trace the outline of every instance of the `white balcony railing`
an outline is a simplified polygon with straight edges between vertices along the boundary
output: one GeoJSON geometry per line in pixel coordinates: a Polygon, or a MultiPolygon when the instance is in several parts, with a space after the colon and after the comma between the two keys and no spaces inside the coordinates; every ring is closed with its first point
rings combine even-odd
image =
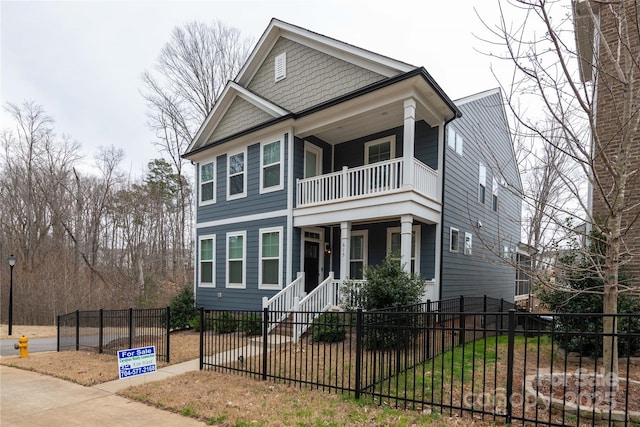
{"type": "MultiPolygon", "coordinates": [[[[400,190],[406,182],[404,171],[404,158],[399,158],[354,168],[345,167],[340,171],[304,179],[297,180],[297,207],[340,201],[388,193],[400,190]]],[[[437,172],[413,158],[414,170],[414,189],[426,196],[438,200],[437,183],[437,172]]]]}

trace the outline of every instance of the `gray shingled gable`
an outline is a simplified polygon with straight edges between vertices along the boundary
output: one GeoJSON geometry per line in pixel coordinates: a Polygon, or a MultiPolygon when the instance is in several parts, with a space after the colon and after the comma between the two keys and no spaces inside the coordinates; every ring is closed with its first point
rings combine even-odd
{"type": "Polygon", "coordinates": [[[236,97],[233,101],[216,127],[208,142],[219,140],[223,138],[273,119],[271,115],[240,97],[236,97]]]}
{"type": "Polygon", "coordinates": [[[247,86],[249,90],[279,106],[294,113],[356,90],[385,79],[386,77],[293,41],[282,36],[276,43],[252,79],[247,86]],[[287,68],[287,75],[285,79],[275,83],[274,74],[274,58],[282,52],[286,52],[287,68]]]}

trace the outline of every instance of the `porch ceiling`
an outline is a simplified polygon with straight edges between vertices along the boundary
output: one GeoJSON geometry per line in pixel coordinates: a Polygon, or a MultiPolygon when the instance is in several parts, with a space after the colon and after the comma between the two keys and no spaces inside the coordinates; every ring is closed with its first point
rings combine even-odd
{"type": "Polygon", "coordinates": [[[421,78],[415,78],[371,92],[305,116],[296,121],[296,136],[303,138],[313,135],[330,144],[338,144],[388,129],[402,126],[404,122],[404,102],[407,98],[416,100],[416,121],[423,120],[432,126],[437,126],[443,123],[450,111],[441,101],[434,91],[421,78]]]}

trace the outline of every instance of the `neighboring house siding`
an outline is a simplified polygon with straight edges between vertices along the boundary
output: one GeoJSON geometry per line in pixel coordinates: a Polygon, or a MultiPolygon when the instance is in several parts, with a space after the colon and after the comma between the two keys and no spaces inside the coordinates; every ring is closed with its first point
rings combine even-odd
{"type": "Polygon", "coordinates": [[[520,223],[521,201],[517,194],[521,185],[500,95],[494,94],[458,105],[464,116],[447,125],[463,136],[464,142],[462,157],[445,144],[445,182],[443,212],[443,250],[442,299],[460,296],[488,296],[513,301],[515,277],[515,268],[502,258],[503,245],[508,245],[514,253],[520,238],[520,223]],[[478,202],[479,161],[486,166],[486,195],[484,205],[478,202]],[[459,229],[459,249],[457,253],[450,252],[450,227],[459,229]],[[492,208],[493,176],[497,177],[499,195],[497,213],[492,208]],[[465,232],[472,235],[472,255],[464,255],[465,232]],[[508,186],[501,186],[500,170],[508,186]],[[483,225],[479,229],[478,220],[483,225]]]}
{"type": "MultiPolygon", "coordinates": [[[[197,236],[216,234],[215,269],[216,288],[196,287],[196,298],[198,305],[208,310],[255,310],[261,308],[261,300],[263,296],[272,297],[278,290],[266,290],[258,288],[259,279],[258,275],[260,258],[259,257],[259,235],[260,229],[272,227],[283,227],[281,255],[283,258],[281,275],[283,288],[287,284],[285,280],[286,274],[287,232],[286,225],[287,221],[286,216],[242,223],[227,224],[222,226],[201,228],[197,230],[197,236]],[[246,289],[235,289],[226,287],[227,260],[227,250],[226,233],[246,231],[246,274],[245,279],[246,289]]],[[[199,263],[195,263],[196,277],[199,277],[199,263]]]]}
{"type": "Polygon", "coordinates": [[[219,140],[244,130],[273,119],[274,117],[240,97],[236,97],[225,113],[223,117],[210,138],[210,142],[219,140]]]}
{"type": "MultiPolygon", "coordinates": [[[[216,203],[204,206],[197,206],[197,223],[213,221],[218,221],[241,216],[259,214],[284,209],[287,205],[287,188],[288,170],[287,166],[288,151],[287,135],[283,139],[284,145],[284,160],[282,170],[284,182],[284,189],[267,193],[260,194],[260,175],[262,171],[260,164],[260,144],[256,143],[247,147],[246,174],[247,197],[227,201],[227,155],[216,156],[216,203]]],[[[201,189],[197,187],[198,194],[201,189]]]]}
{"type": "Polygon", "coordinates": [[[248,85],[248,89],[281,107],[292,112],[299,112],[305,109],[356,90],[378,81],[383,80],[384,76],[378,74],[284,38],[280,38],[248,85]],[[274,57],[286,51],[286,77],[276,83],[274,77],[274,57]]]}

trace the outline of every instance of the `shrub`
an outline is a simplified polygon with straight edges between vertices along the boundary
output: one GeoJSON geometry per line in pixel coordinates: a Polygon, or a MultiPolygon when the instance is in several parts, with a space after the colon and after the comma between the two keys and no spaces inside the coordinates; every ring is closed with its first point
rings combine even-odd
{"type": "Polygon", "coordinates": [[[195,305],[193,290],[191,287],[187,286],[180,291],[176,296],[171,299],[170,304],[170,327],[174,329],[190,328],[192,319],[198,317],[198,310],[195,305]]]}
{"type": "Polygon", "coordinates": [[[338,313],[332,312],[328,312],[322,314],[313,321],[312,330],[312,340],[322,342],[336,342],[344,340],[346,335],[346,331],[344,319],[345,318],[338,313]]]}
{"type": "Polygon", "coordinates": [[[246,313],[242,316],[241,325],[241,330],[248,336],[258,336],[262,334],[262,313],[246,313]]]}
{"type": "Polygon", "coordinates": [[[221,312],[213,321],[213,327],[216,332],[220,334],[231,333],[237,331],[239,322],[237,318],[233,314],[229,312],[221,312]]]}

